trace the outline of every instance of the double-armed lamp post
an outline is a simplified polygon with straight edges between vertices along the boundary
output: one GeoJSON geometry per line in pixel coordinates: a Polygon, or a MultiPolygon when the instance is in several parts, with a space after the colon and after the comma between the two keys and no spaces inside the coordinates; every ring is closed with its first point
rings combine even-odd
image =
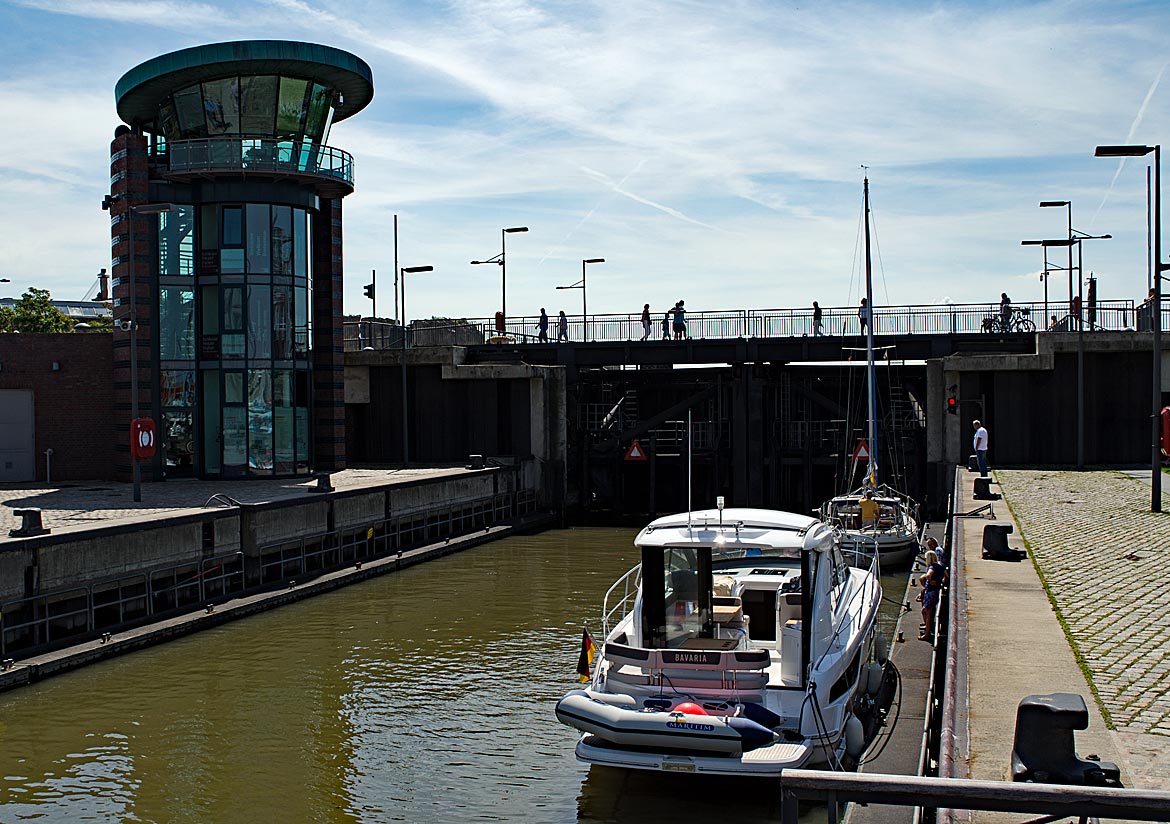
{"type": "Polygon", "coordinates": [[[529,231],[528,227],[513,227],[501,229],[501,252],[497,255],[485,260],[474,260],[469,263],[473,265],[490,264],[498,264],[501,268],[501,311],[505,324],[507,319],[506,300],[506,235],[514,233],[525,233],[529,231]]]}
{"type": "Polygon", "coordinates": [[[1152,294],[1151,298],[1153,341],[1152,350],[1152,403],[1151,508],[1153,512],[1162,512],[1161,489],[1161,463],[1160,422],[1162,393],[1161,378],[1162,355],[1161,346],[1161,273],[1170,267],[1162,263],[1161,245],[1160,199],[1160,144],[1152,146],[1140,145],[1108,145],[1096,147],[1095,157],[1143,157],[1154,153],[1154,229],[1153,233],[1154,263],[1152,274],[1152,294]]]}
{"type": "Polygon", "coordinates": [[[582,339],[587,342],[589,338],[588,329],[587,300],[586,289],[586,268],[587,264],[605,263],[605,259],[600,258],[582,259],[582,277],[580,281],[571,285],[565,286],[557,286],[556,290],[562,290],[581,289],[582,293],[582,339]]]}

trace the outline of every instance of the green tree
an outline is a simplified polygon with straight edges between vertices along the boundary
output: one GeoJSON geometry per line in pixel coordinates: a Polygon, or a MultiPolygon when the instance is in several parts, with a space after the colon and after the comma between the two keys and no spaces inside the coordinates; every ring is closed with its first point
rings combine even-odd
{"type": "Polygon", "coordinates": [[[49,291],[31,287],[16,302],[12,308],[0,307],[0,332],[43,333],[57,333],[72,332],[74,324],[73,320],[53,306],[49,291]]]}

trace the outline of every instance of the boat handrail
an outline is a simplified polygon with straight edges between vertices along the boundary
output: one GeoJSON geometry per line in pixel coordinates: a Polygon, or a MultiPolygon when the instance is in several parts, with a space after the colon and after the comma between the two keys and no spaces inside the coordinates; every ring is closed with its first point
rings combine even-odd
{"type": "Polygon", "coordinates": [[[641,563],[633,567],[614,583],[607,592],[603,601],[603,638],[608,638],[611,627],[626,616],[632,608],[640,588],[641,578],[641,563]],[[622,590],[621,599],[610,608],[610,600],[620,586],[622,590]],[[615,616],[620,609],[620,614],[615,616]]]}

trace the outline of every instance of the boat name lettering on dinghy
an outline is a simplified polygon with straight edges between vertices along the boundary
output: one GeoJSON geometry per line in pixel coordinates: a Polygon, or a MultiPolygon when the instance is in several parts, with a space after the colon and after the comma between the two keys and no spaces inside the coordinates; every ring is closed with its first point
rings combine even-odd
{"type": "Polygon", "coordinates": [[[673,729],[683,729],[710,732],[715,730],[715,726],[708,724],[699,724],[687,722],[673,721],[668,721],[666,727],[673,729]]]}

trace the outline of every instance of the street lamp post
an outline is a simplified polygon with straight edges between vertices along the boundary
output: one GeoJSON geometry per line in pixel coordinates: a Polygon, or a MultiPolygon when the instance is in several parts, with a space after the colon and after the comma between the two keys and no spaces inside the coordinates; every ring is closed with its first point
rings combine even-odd
{"type": "Polygon", "coordinates": [[[506,299],[506,235],[514,233],[525,233],[529,231],[528,227],[514,227],[501,229],[501,254],[485,260],[474,260],[469,263],[473,265],[488,264],[498,264],[501,268],[501,311],[505,325],[507,320],[506,299]]]}
{"type": "Polygon", "coordinates": [[[583,340],[587,342],[589,340],[586,292],[586,264],[604,263],[606,259],[598,258],[582,260],[582,279],[576,283],[568,286],[559,286],[555,288],[558,290],[567,290],[580,288],[582,291],[582,325],[583,323],[582,336],[583,340]]]}
{"type": "Polygon", "coordinates": [[[1152,308],[1153,351],[1152,356],[1152,413],[1151,476],[1151,508],[1153,512],[1162,512],[1161,489],[1161,463],[1160,422],[1162,389],[1161,384],[1161,290],[1162,272],[1169,268],[1162,261],[1161,248],[1160,199],[1160,143],[1154,146],[1136,145],[1109,145],[1096,147],[1095,157],[1139,157],[1154,153],[1154,261],[1152,282],[1153,294],[1151,298],[1152,308]]]}
{"type": "Polygon", "coordinates": [[[410,274],[433,271],[433,266],[401,267],[398,280],[401,285],[402,338],[401,376],[402,432],[403,464],[406,465],[409,461],[409,441],[408,418],[406,358],[408,322],[405,307],[405,275],[410,274]]]}
{"type": "MultiPolygon", "coordinates": [[[[136,320],[137,289],[136,268],[134,249],[134,217],[139,214],[157,214],[173,212],[176,207],[170,203],[148,203],[128,206],[126,213],[129,221],[128,234],[129,255],[128,260],[130,287],[130,334],[131,388],[131,422],[139,418],[139,401],[137,351],[138,328],[136,320]]],[[[139,459],[131,452],[133,494],[133,502],[141,502],[141,475],[139,459]]]]}

